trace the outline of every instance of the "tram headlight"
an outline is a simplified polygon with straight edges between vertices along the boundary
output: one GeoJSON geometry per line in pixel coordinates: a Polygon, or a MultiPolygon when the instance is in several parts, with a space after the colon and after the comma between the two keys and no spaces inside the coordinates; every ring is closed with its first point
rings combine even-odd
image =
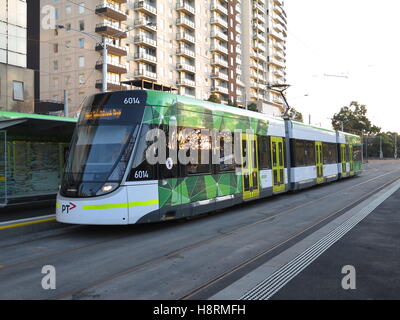
{"type": "Polygon", "coordinates": [[[115,190],[119,185],[118,183],[107,183],[95,194],[98,196],[106,194],[111,192],[115,190]]]}

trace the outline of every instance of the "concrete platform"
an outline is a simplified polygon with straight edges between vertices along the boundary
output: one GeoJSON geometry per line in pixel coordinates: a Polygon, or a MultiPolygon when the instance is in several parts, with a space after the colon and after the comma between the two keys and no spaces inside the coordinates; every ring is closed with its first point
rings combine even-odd
{"type": "Polygon", "coordinates": [[[400,211],[399,207],[400,193],[400,181],[376,194],[314,233],[211,297],[211,300],[225,299],[252,299],[256,300],[273,299],[279,300],[286,299],[314,299],[400,299],[400,211]],[[355,268],[355,290],[345,290],[342,286],[342,280],[347,274],[341,273],[344,266],[351,266],[355,268]]]}

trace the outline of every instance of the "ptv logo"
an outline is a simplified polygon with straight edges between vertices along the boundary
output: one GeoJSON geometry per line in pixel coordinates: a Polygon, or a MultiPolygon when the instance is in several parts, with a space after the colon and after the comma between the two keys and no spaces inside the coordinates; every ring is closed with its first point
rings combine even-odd
{"type": "Polygon", "coordinates": [[[61,208],[62,208],[62,213],[65,213],[66,211],[67,214],[71,211],[76,208],[76,205],[71,202],[67,203],[69,204],[63,204],[61,208]]]}

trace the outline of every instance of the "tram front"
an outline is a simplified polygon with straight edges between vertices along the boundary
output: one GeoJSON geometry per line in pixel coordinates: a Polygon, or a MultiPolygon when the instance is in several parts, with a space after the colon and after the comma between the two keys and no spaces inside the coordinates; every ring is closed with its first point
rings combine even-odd
{"type": "Polygon", "coordinates": [[[119,92],[99,94],[88,97],[82,109],[73,137],[59,193],[57,197],[56,214],[57,221],[65,223],[82,224],[106,224],[110,225],[123,224],[128,224],[127,192],[121,184],[125,177],[142,120],[146,102],[146,91],[125,91],[119,92]]]}

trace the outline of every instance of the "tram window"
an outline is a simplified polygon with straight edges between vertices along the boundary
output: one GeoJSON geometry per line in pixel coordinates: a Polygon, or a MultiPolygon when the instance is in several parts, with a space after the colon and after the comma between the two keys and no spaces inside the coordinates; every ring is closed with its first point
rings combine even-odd
{"type": "Polygon", "coordinates": [[[345,148],[345,154],[346,162],[350,162],[350,152],[349,145],[346,145],[345,148]]]}
{"type": "Polygon", "coordinates": [[[272,157],[273,167],[279,166],[278,165],[278,159],[277,148],[277,144],[278,143],[274,142],[272,144],[272,157]]]}
{"type": "Polygon", "coordinates": [[[222,131],[224,132],[221,132],[220,144],[219,149],[220,147],[220,161],[219,165],[217,169],[220,172],[226,172],[235,171],[236,166],[235,162],[234,151],[234,140],[231,133],[227,131],[222,131]]]}
{"type": "Polygon", "coordinates": [[[301,167],[305,165],[305,144],[303,140],[294,140],[294,159],[295,167],[301,167]]]}
{"type": "Polygon", "coordinates": [[[362,150],[361,146],[353,146],[353,161],[362,161],[362,150]]]}
{"type": "Polygon", "coordinates": [[[260,169],[271,169],[271,155],[269,145],[270,140],[269,137],[265,136],[259,136],[258,139],[258,149],[259,165],[260,169]]]}
{"type": "Polygon", "coordinates": [[[336,163],[337,159],[337,149],[335,144],[331,143],[323,143],[323,163],[326,164],[332,164],[336,163]]]}
{"type": "Polygon", "coordinates": [[[196,158],[191,160],[186,166],[186,171],[188,175],[211,174],[211,137],[207,134],[202,134],[202,130],[200,129],[181,128],[178,137],[179,152],[181,153],[182,150],[187,149],[186,155],[189,159],[192,155],[196,158]]]}
{"type": "Polygon", "coordinates": [[[308,166],[315,166],[316,161],[315,154],[315,142],[313,141],[305,141],[305,165],[308,166]]]}
{"type": "Polygon", "coordinates": [[[157,166],[149,164],[146,158],[146,150],[153,142],[146,142],[146,136],[149,130],[151,129],[149,125],[143,125],[140,135],[137,140],[137,144],[136,148],[133,162],[131,170],[128,178],[128,182],[129,181],[157,180],[157,166]]]}

